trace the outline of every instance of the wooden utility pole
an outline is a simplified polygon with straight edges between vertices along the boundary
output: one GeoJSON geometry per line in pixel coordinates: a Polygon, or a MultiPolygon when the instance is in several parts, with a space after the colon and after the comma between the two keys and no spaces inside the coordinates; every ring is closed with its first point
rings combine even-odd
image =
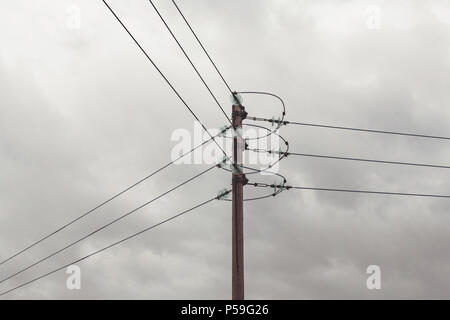
{"type": "Polygon", "coordinates": [[[232,200],[232,300],[244,300],[244,249],[243,226],[243,187],[247,180],[242,171],[242,156],[245,144],[242,137],[242,121],[246,116],[245,108],[241,104],[234,93],[235,100],[232,109],[232,122],[234,131],[233,144],[232,200]]]}

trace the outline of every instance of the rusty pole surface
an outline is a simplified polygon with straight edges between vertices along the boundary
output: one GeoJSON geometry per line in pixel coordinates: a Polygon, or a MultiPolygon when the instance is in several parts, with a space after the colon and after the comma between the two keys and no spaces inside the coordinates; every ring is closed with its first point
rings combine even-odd
{"type": "Polygon", "coordinates": [[[241,132],[244,108],[239,104],[234,104],[232,107],[232,123],[235,130],[235,134],[233,140],[233,159],[234,167],[232,175],[232,300],[244,300],[244,249],[243,226],[243,188],[245,177],[241,170],[236,170],[237,168],[241,169],[236,165],[242,164],[243,142],[241,137],[237,134],[236,129],[241,132]]]}

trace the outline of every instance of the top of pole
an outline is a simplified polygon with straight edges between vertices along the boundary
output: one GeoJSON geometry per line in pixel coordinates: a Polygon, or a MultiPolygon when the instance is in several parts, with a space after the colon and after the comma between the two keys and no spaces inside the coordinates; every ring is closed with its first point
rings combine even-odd
{"type": "Polygon", "coordinates": [[[242,105],[243,100],[242,95],[235,91],[231,94],[230,98],[230,102],[231,101],[233,105],[242,105]]]}

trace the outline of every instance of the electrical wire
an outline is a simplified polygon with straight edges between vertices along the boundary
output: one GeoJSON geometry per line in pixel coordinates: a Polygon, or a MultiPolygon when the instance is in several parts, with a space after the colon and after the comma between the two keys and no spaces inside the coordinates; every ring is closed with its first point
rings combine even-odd
{"type": "Polygon", "coordinates": [[[157,200],[179,188],[201,176],[205,174],[217,166],[218,165],[214,165],[199,173],[165,192],[154,198],[148,201],[134,209],[122,215],[108,223],[98,228],[75,241],[69,244],[45,257],[10,275],[0,280],[0,284],[20,274],[41,263],[58,254],[88,238],[92,236],[102,230],[121,220],[147,206],[157,200]]]}
{"type": "Polygon", "coordinates": [[[215,140],[211,134],[190,107],[187,103],[181,96],[179,93],[167,78],[161,70],[151,58],[146,51],[140,44],[133,35],[124,24],[114,11],[108,4],[105,0],[102,0],[103,2],[113,15],[127,33],[142,52],[155,68],[161,76],[169,86],[184,105],[195,119],[200,123],[202,127],[208,135],[212,138],[215,143],[227,158],[229,158],[228,156],[220,144],[215,140]]]}
{"type": "MultiPolygon", "coordinates": [[[[284,120],[286,113],[285,103],[284,102],[282,98],[275,94],[269,92],[259,91],[240,91],[236,93],[242,94],[246,94],[265,95],[274,97],[277,99],[281,102],[282,110],[281,116],[278,121],[277,119],[277,124],[275,128],[271,130],[272,129],[264,128],[269,132],[266,134],[261,136],[253,137],[249,137],[245,139],[248,140],[254,140],[258,141],[264,138],[266,138],[277,132],[283,125],[284,120]]],[[[231,139],[234,137],[225,136],[225,138],[231,139]]],[[[248,125],[250,124],[243,124],[243,126],[248,125]]],[[[274,123],[275,122],[272,122],[272,127],[274,123]]],[[[254,119],[249,119],[252,120],[254,119]]]]}
{"type": "MultiPolygon", "coordinates": [[[[285,143],[286,149],[285,151],[279,152],[280,155],[278,159],[270,163],[267,167],[260,169],[250,167],[239,164],[233,164],[235,170],[242,171],[242,169],[246,169],[251,171],[242,172],[247,175],[255,174],[260,173],[266,173],[273,174],[273,171],[270,171],[274,166],[286,157],[286,153],[288,153],[290,147],[288,141],[286,140],[280,135],[274,131],[270,133],[275,135],[285,143]]],[[[266,130],[270,132],[270,129],[262,126],[250,124],[243,124],[243,126],[248,126],[266,130]]],[[[233,170],[226,167],[227,166],[222,165],[219,167],[224,170],[229,172],[233,172],[233,170]]],[[[245,143],[245,150],[249,150],[246,141],[245,143]]],[[[248,140],[246,137],[244,140],[248,140]]],[[[250,151],[254,151],[252,148],[250,151]]]]}
{"type": "Polygon", "coordinates": [[[288,189],[310,190],[321,191],[335,192],[356,193],[373,194],[384,195],[406,196],[417,197],[422,197],[443,198],[450,198],[450,195],[427,194],[413,193],[388,192],[382,191],[355,190],[353,189],[345,189],[323,188],[317,188],[307,187],[295,186],[285,187],[288,189]]]}
{"type": "Polygon", "coordinates": [[[219,102],[202,76],[182,46],[162,16],[159,11],[154,4],[152,0],[148,0],[156,12],[167,29],[181,50],[193,68],[204,85],[218,106],[230,124],[232,124],[230,119],[226,112],[224,110],[222,106],[219,102]]]}
{"type": "MultiPolygon", "coordinates": [[[[116,194],[102,203],[95,207],[78,217],[70,221],[61,227],[21,250],[6,259],[2,260],[0,263],[2,265],[7,262],[30,249],[73,224],[101,207],[105,205],[126,192],[133,188],[169,166],[182,157],[187,155],[185,154],[175,160],[170,162],[154,172],[145,177],[129,187],[116,194]]],[[[126,27],[105,0],[102,1],[126,31],[148,59],[175,93],[180,99],[194,117],[202,126],[204,130],[208,133],[211,138],[222,151],[226,157],[228,157],[226,153],[214,138],[218,136],[213,137],[192,110],[169,81],[143,48],[126,27]]],[[[187,154],[193,151],[198,147],[202,146],[200,145],[190,151],[187,154]]]]}
{"type": "MultiPolygon", "coordinates": [[[[134,188],[155,175],[189,154],[190,154],[200,147],[210,142],[213,138],[210,138],[202,143],[196,146],[189,151],[180,155],[179,157],[169,162],[153,172],[117,193],[98,205],[79,216],[68,222],[57,229],[36,241],[0,262],[0,266],[34,247],[49,238],[65,229],[71,225],[97,210],[130,190],[134,188]]],[[[230,128],[228,127],[214,137],[217,137],[230,128]]]]}
{"type": "MultiPolygon", "coordinates": [[[[411,133],[392,131],[378,130],[362,128],[352,127],[337,126],[333,125],[322,124],[308,123],[302,122],[282,121],[282,125],[295,125],[313,127],[332,129],[343,130],[364,132],[381,134],[396,135],[414,137],[445,140],[450,140],[450,137],[430,135],[411,133]]],[[[247,117],[247,119],[255,121],[261,121],[273,123],[279,123],[278,120],[263,118],[255,117],[247,117]]]]}
{"type": "MultiPolygon", "coordinates": [[[[260,200],[276,196],[285,190],[287,189],[283,188],[277,188],[275,184],[273,184],[274,188],[273,187],[274,191],[269,194],[261,196],[246,198],[243,199],[243,202],[260,200]]],[[[255,186],[263,187],[261,186],[267,187],[270,185],[268,184],[256,183],[252,183],[247,181],[244,185],[244,186],[249,185],[257,187],[255,186]]],[[[272,172],[271,174],[278,177],[282,179],[282,184],[280,185],[284,186],[287,182],[286,178],[282,175],[278,173],[272,172]]],[[[225,198],[221,200],[228,201],[233,201],[230,199],[225,198]]]]}
{"type": "Polygon", "coordinates": [[[194,36],[206,55],[212,64],[224,83],[230,92],[230,93],[234,95],[233,92],[225,79],[222,74],[219,70],[207,51],[198,37],[194,31],[186,18],[174,0],[172,0],[173,3],[185,22],[194,36]]]}
{"type": "MultiPolygon", "coordinates": [[[[282,110],[281,116],[282,117],[277,120],[277,125],[274,130],[271,130],[266,136],[258,137],[255,139],[258,140],[267,137],[273,132],[276,132],[283,124],[286,114],[286,109],[285,104],[282,98],[277,95],[273,93],[262,91],[241,91],[238,93],[242,94],[246,94],[263,95],[271,96],[277,99],[281,102],[282,110]]],[[[274,120],[276,119],[271,119],[274,120]]]]}
{"type": "Polygon", "coordinates": [[[303,153],[283,152],[267,150],[259,149],[248,149],[249,151],[266,153],[273,154],[281,154],[286,157],[291,156],[297,156],[319,158],[326,159],[341,160],[376,163],[388,164],[408,166],[413,166],[435,168],[446,169],[450,169],[450,166],[438,165],[419,163],[406,162],[392,161],[372,159],[363,158],[345,157],[334,156],[326,155],[313,154],[303,153]]]}
{"type": "Polygon", "coordinates": [[[40,276],[34,278],[28,281],[13,288],[0,293],[0,296],[3,296],[27,285],[37,281],[48,276],[66,268],[70,266],[78,263],[100,253],[113,247],[124,242],[136,237],[157,227],[162,225],[183,215],[187,213],[205,205],[215,200],[217,200],[226,193],[227,194],[231,191],[227,190],[224,194],[218,196],[210,199],[199,204],[173,216],[158,223],[144,229],[127,237],[122,239],[102,248],[69,263],[63,266],[46,273],[40,276]]]}
{"type": "Polygon", "coordinates": [[[317,187],[294,186],[286,185],[277,185],[273,184],[271,185],[260,183],[255,183],[259,185],[252,184],[248,184],[257,187],[278,188],[282,188],[286,190],[295,189],[302,190],[321,191],[332,192],[355,193],[370,194],[385,195],[402,196],[419,197],[442,198],[450,198],[450,195],[429,194],[421,193],[409,193],[399,192],[377,191],[366,190],[348,189],[327,188],[317,187]]]}

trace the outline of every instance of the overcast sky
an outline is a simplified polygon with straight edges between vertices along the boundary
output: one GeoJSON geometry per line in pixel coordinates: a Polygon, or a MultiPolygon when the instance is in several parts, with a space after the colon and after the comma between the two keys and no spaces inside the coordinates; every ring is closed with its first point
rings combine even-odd
{"type": "MultiPolygon", "coordinates": [[[[174,145],[170,135],[177,129],[194,130],[193,118],[100,0],[20,0],[0,2],[0,252],[2,260],[170,161],[174,145]]],[[[284,98],[288,120],[352,126],[450,136],[450,3],[446,0],[353,1],[337,0],[248,0],[244,1],[181,0],[177,1],[234,91],[270,91],[284,98]]],[[[450,200],[289,190],[275,198],[245,203],[245,274],[247,299],[411,298],[450,298],[450,200]],[[381,269],[381,290],[366,289],[366,267],[377,264],[381,269]]],[[[82,290],[67,290],[67,275],[63,270],[12,293],[2,298],[62,299],[173,299],[227,299],[231,297],[231,207],[229,202],[217,201],[79,264],[82,272],[82,290]]],[[[289,157],[280,164],[279,172],[287,177],[289,184],[300,186],[450,194],[450,174],[447,170],[289,157]]],[[[207,127],[221,128],[226,121],[147,0],[108,1],[207,127]]],[[[297,126],[280,129],[292,151],[449,165],[450,143],[444,141],[338,131],[297,126]]],[[[2,292],[214,196],[231,182],[229,173],[216,169],[111,227],[1,285],[2,292]]],[[[171,167],[67,229],[0,267],[2,278],[60,248],[205,169],[206,165],[183,164],[171,167]]],[[[223,106],[231,114],[229,93],[169,0],[154,1],[223,106]]],[[[278,117],[280,107],[272,98],[245,96],[244,104],[251,116],[278,117]]],[[[250,180],[272,182],[276,178],[252,176],[250,180]]],[[[250,186],[247,194],[256,194],[250,186]]]]}

